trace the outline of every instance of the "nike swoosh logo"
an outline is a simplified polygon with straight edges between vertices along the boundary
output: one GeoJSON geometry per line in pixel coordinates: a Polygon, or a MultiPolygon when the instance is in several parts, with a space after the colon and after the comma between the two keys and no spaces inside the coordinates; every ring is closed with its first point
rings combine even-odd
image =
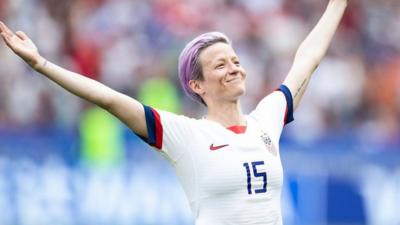
{"type": "Polygon", "coordinates": [[[230,145],[228,144],[222,145],[216,146],[215,147],[212,143],[209,148],[210,148],[211,151],[213,151],[226,147],[230,145]]]}

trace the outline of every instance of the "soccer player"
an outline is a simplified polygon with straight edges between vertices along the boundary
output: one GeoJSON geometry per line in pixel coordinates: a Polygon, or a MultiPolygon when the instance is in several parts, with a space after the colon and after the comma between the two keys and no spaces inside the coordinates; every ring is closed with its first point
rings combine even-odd
{"type": "Polygon", "coordinates": [[[227,37],[219,32],[204,33],[186,45],[179,58],[179,76],[185,92],[194,99],[207,107],[207,116],[202,119],[193,119],[145,106],[132,98],[117,92],[98,82],[55,65],[40,55],[33,42],[21,31],[14,33],[1,22],[0,27],[1,35],[7,45],[34,69],[70,92],[87,100],[107,110],[118,118],[167,158],[174,168],[187,196],[197,225],[242,224],[282,224],[280,198],[283,176],[279,150],[279,140],[283,126],[293,120],[293,111],[297,107],[314,71],[324,56],[346,8],[349,0],[330,0],[326,10],[316,26],[302,43],[297,51],[293,64],[284,82],[278,89],[261,100],[255,109],[248,116],[242,113],[239,99],[245,92],[245,82],[247,74],[227,37]]]}

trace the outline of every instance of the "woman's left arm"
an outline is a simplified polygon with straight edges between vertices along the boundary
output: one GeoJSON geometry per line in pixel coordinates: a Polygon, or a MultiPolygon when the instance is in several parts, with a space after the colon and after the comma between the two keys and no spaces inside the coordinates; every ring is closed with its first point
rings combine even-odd
{"type": "Polygon", "coordinates": [[[289,88],[293,96],[294,109],[296,109],[300,101],[311,78],[312,74],[318,66],[325,54],[348,4],[349,0],[330,0],[324,13],[317,24],[306,38],[301,44],[297,51],[291,68],[283,83],[285,85],[289,88]]]}

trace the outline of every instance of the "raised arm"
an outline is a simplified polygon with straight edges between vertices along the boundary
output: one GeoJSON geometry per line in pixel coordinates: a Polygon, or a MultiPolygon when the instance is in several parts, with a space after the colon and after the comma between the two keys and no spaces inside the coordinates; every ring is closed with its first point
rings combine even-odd
{"type": "Polygon", "coordinates": [[[40,55],[36,46],[27,35],[20,31],[13,33],[4,23],[0,22],[0,32],[3,39],[9,48],[26,62],[34,69],[73,94],[93,103],[107,110],[123,122],[135,132],[143,137],[147,138],[147,130],[143,106],[136,100],[120,93],[96,81],[81,75],[62,68],[48,61],[40,55]]]}
{"type": "Polygon", "coordinates": [[[301,44],[296,53],[293,64],[286,78],[283,83],[289,88],[293,96],[294,108],[297,108],[300,101],[311,78],[312,74],[318,66],[322,59],[326,53],[330,43],[338,26],[346,8],[349,0],[330,0],[324,13],[317,24],[306,38],[301,44]]]}

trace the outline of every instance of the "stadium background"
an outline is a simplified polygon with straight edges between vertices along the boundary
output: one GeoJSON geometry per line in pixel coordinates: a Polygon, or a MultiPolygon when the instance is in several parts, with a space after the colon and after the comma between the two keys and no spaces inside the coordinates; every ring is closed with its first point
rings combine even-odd
{"type": "MultiPolygon", "coordinates": [[[[88,76],[150,105],[195,117],[201,116],[205,109],[187,99],[182,93],[177,78],[177,58],[185,43],[196,35],[206,31],[216,30],[224,32],[231,38],[242,62],[248,73],[248,91],[242,102],[246,113],[266,94],[274,90],[282,81],[291,64],[296,48],[321,15],[328,1],[317,0],[253,0],[249,1],[231,0],[65,0],[0,0],[0,19],[15,30],[24,30],[35,42],[43,55],[55,63],[88,76]]],[[[328,54],[316,73],[292,123],[284,131],[281,147],[285,176],[282,203],[285,225],[363,224],[378,225],[400,225],[400,2],[396,0],[354,0],[349,7],[328,54]]],[[[0,224],[140,224],[193,224],[188,204],[170,166],[157,154],[111,116],[66,92],[31,70],[1,43],[0,52],[0,224]]]]}

